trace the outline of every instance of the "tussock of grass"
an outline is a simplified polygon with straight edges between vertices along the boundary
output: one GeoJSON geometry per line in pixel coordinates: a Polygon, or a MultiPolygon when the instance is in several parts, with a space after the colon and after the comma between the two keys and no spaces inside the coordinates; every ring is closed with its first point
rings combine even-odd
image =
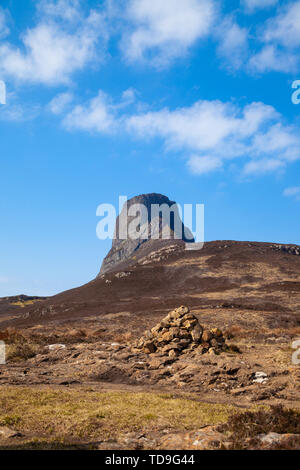
{"type": "Polygon", "coordinates": [[[48,436],[58,438],[103,439],[117,437],[129,432],[167,429],[174,430],[191,430],[206,424],[215,424],[225,422],[234,409],[232,406],[201,403],[186,398],[175,398],[167,394],[116,392],[97,392],[90,390],[71,390],[63,391],[55,389],[33,389],[26,387],[18,388],[11,387],[7,388],[0,388],[0,423],[14,422],[14,429],[25,432],[29,432],[42,437],[48,436]]]}
{"type": "Polygon", "coordinates": [[[229,418],[227,423],[219,426],[219,431],[228,433],[232,442],[232,449],[243,449],[249,447],[249,441],[255,448],[256,444],[259,448],[260,443],[256,441],[257,436],[261,434],[267,434],[271,432],[282,434],[290,433],[293,434],[300,434],[300,411],[296,410],[283,408],[280,404],[276,406],[271,406],[270,409],[260,409],[256,411],[248,411],[244,413],[233,414],[229,418]]]}
{"type": "Polygon", "coordinates": [[[35,356],[41,349],[40,344],[36,342],[34,338],[26,337],[15,329],[9,329],[9,328],[3,331],[0,331],[0,340],[4,340],[6,344],[6,360],[15,362],[16,361],[26,360],[31,358],[35,356]]]}

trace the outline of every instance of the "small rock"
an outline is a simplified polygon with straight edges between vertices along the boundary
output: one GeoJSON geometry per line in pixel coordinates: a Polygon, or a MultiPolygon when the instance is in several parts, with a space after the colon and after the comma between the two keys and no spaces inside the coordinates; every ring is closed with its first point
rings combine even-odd
{"type": "Polygon", "coordinates": [[[179,355],[179,351],[177,350],[171,349],[173,350],[170,350],[168,354],[169,356],[169,358],[174,359],[176,359],[179,355]]]}
{"type": "Polygon", "coordinates": [[[202,336],[202,342],[207,343],[209,343],[212,338],[212,333],[208,330],[204,330],[202,336]]]}
{"type": "Polygon", "coordinates": [[[8,439],[16,437],[20,437],[21,435],[21,433],[17,431],[11,429],[5,426],[0,426],[0,437],[5,438],[3,439],[8,439]]]}
{"type": "Polygon", "coordinates": [[[194,342],[200,342],[200,341],[202,337],[203,332],[203,328],[201,327],[199,323],[197,324],[196,324],[194,328],[191,332],[191,335],[194,342]]]}
{"type": "Polygon", "coordinates": [[[144,343],[143,351],[147,354],[151,354],[155,352],[156,350],[156,348],[152,341],[148,341],[144,343]]]}
{"type": "Polygon", "coordinates": [[[223,335],[222,331],[218,328],[213,328],[212,327],[211,332],[215,338],[219,338],[223,336],[223,335]]]}
{"type": "Polygon", "coordinates": [[[268,377],[266,373],[262,372],[255,372],[254,376],[253,377],[253,381],[254,383],[258,383],[262,384],[267,382],[268,381],[268,377]]]}
{"type": "Polygon", "coordinates": [[[62,344],[53,344],[46,346],[46,350],[47,349],[50,351],[54,351],[61,350],[66,348],[66,345],[62,344]]]}

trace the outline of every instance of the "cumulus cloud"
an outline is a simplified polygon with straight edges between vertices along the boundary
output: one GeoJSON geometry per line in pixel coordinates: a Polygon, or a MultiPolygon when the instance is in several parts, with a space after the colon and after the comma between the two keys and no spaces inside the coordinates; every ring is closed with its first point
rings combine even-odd
{"type": "Polygon", "coordinates": [[[49,18],[58,18],[71,22],[78,21],[83,13],[81,4],[80,0],[41,0],[37,5],[38,12],[42,15],[46,15],[49,18]]]}
{"type": "Polygon", "coordinates": [[[250,69],[256,72],[260,73],[273,71],[286,73],[291,72],[289,73],[295,72],[298,68],[299,61],[299,57],[295,54],[291,52],[285,51],[280,50],[277,46],[273,45],[266,45],[261,51],[251,57],[249,64],[250,69]]]}
{"type": "Polygon", "coordinates": [[[265,158],[265,159],[252,160],[245,165],[244,170],[244,174],[248,175],[253,174],[262,174],[270,172],[273,172],[282,168],[286,166],[286,162],[283,161],[278,159],[269,158],[269,159],[265,158]]]}
{"type": "Polygon", "coordinates": [[[127,7],[127,18],[132,26],[130,31],[123,36],[122,44],[122,48],[126,58],[131,61],[147,59],[157,65],[164,65],[173,59],[184,55],[188,52],[189,48],[195,44],[198,40],[205,37],[209,32],[212,26],[215,10],[215,4],[214,0],[174,0],[163,1],[159,0],[130,0],[127,7]]]}
{"type": "Polygon", "coordinates": [[[4,9],[0,7],[0,39],[4,38],[5,37],[9,34],[10,31],[8,26],[8,22],[7,13],[4,9]]]}
{"type": "Polygon", "coordinates": [[[6,42],[0,46],[0,71],[2,75],[14,78],[19,81],[56,85],[69,82],[71,74],[81,69],[101,56],[100,39],[104,40],[106,33],[103,15],[93,10],[86,15],[82,12],[77,18],[75,14],[80,3],[73,0],[59,0],[55,2],[43,2],[38,4],[40,13],[38,22],[35,27],[28,29],[22,37],[23,47],[18,48],[8,42],[6,42]],[[63,21],[67,15],[69,22],[63,21]],[[57,5],[58,10],[54,10],[57,5]]]}
{"type": "Polygon", "coordinates": [[[200,157],[196,155],[193,155],[189,158],[188,163],[188,167],[193,174],[200,175],[214,171],[219,168],[222,167],[222,160],[218,158],[214,157],[204,156],[200,157]]]}
{"type": "Polygon", "coordinates": [[[264,72],[275,71],[279,72],[292,73],[298,70],[300,62],[300,1],[298,0],[281,8],[276,16],[270,18],[260,30],[258,39],[264,44],[261,50],[250,59],[250,69],[260,72],[264,72]]]}
{"type": "Polygon", "coordinates": [[[75,130],[75,129],[84,131],[100,133],[110,133],[114,131],[116,125],[115,112],[114,106],[110,104],[107,95],[100,91],[99,91],[98,95],[92,99],[85,105],[78,105],[74,107],[72,111],[67,114],[63,121],[63,125],[69,130],[75,130]]]}
{"type": "Polygon", "coordinates": [[[262,9],[270,7],[276,5],[278,2],[278,0],[241,0],[242,5],[244,5],[248,11],[252,12],[258,9],[262,9]]]}
{"type": "Polygon", "coordinates": [[[292,197],[296,199],[296,200],[300,200],[300,186],[293,186],[295,187],[290,187],[286,188],[283,192],[283,195],[286,197],[292,197]]]}
{"type": "Polygon", "coordinates": [[[23,122],[32,120],[36,118],[40,111],[40,106],[34,103],[26,103],[20,99],[16,93],[9,91],[6,94],[6,105],[0,105],[0,121],[23,122]]]}
{"type": "Polygon", "coordinates": [[[173,111],[167,108],[157,111],[130,117],[127,122],[128,130],[133,130],[140,136],[159,136],[164,139],[168,148],[177,149],[185,148],[204,151],[213,149],[214,151],[224,155],[224,151],[229,154],[238,155],[243,151],[245,139],[254,134],[260,126],[277,115],[273,107],[258,103],[253,103],[242,110],[230,103],[224,103],[220,101],[204,101],[195,102],[191,107],[179,108],[173,111]]]}
{"type": "Polygon", "coordinates": [[[253,140],[253,149],[257,155],[261,155],[263,153],[274,154],[280,154],[281,158],[287,161],[293,161],[300,158],[300,139],[298,130],[290,126],[284,126],[281,122],[273,125],[266,131],[262,133],[258,133],[253,140]]]}
{"type": "Polygon", "coordinates": [[[285,189],[283,194],[286,196],[292,196],[299,195],[300,197],[300,186],[296,186],[294,187],[290,187],[285,189]]]}
{"type": "Polygon", "coordinates": [[[54,97],[51,101],[48,106],[51,112],[54,114],[58,115],[65,111],[66,107],[71,103],[73,99],[73,95],[69,92],[64,92],[66,93],[61,93],[54,97]]]}
{"type": "MultiPolygon", "coordinates": [[[[69,130],[80,130],[95,133],[109,134],[122,129],[126,120],[126,108],[136,103],[136,98],[137,92],[134,88],[130,88],[123,91],[118,102],[112,101],[114,100],[100,89],[97,95],[86,102],[82,104],[76,104],[71,111],[67,112],[63,120],[63,126],[69,130]]],[[[50,110],[56,114],[60,114],[74,99],[73,95],[69,93],[62,93],[55,97],[49,104],[50,110]]]]}
{"type": "Polygon", "coordinates": [[[226,17],[220,25],[218,25],[217,32],[217,36],[219,40],[219,44],[217,48],[218,55],[225,59],[232,67],[236,69],[241,67],[247,56],[248,48],[248,30],[239,26],[232,17],[226,17]]]}
{"type": "Polygon", "coordinates": [[[122,93],[122,95],[123,103],[126,105],[134,103],[136,99],[136,91],[134,88],[130,88],[126,90],[122,93]]]}
{"type": "Polygon", "coordinates": [[[229,159],[235,158],[248,159],[244,170],[247,174],[274,171],[284,167],[288,162],[300,159],[300,139],[295,128],[286,126],[281,122],[282,118],[273,107],[260,103],[252,103],[242,108],[232,104],[219,101],[198,101],[193,106],[171,110],[167,108],[158,111],[132,116],[127,119],[127,130],[140,138],[161,138],[164,142],[167,150],[183,151],[187,156],[190,152],[188,166],[192,172],[200,174],[220,168],[222,163],[229,159]]]}
{"type": "Polygon", "coordinates": [[[269,42],[270,41],[277,42],[285,46],[290,47],[296,47],[300,46],[300,1],[296,1],[283,8],[280,12],[276,17],[269,20],[268,24],[263,36],[265,41],[269,42]]]}

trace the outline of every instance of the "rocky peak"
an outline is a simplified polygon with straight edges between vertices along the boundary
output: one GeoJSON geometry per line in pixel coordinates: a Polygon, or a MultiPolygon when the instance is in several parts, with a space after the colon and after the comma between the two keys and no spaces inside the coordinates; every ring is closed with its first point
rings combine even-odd
{"type": "Polygon", "coordinates": [[[180,244],[195,242],[192,233],[183,225],[176,202],[170,200],[168,197],[161,194],[153,193],[136,196],[126,202],[123,207],[121,212],[117,218],[112,245],[111,249],[103,261],[100,272],[101,275],[109,271],[115,271],[124,267],[124,264],[132,262],[140,255],[139,251],[143,246],[143,252],[159,250],[164,246],[176,243],[180,244]]]}

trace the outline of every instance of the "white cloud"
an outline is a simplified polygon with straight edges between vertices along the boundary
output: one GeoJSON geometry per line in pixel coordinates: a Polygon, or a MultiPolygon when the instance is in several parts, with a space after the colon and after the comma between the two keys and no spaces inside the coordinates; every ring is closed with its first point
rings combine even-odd
{"type": "Polygon", "coordinates": [[[110,104],[107,96],[101,91],[99,91],[98,95],[92,99],[85,106],[79,105],[75,106],[71,112],[67,114],[63,121],[63,125],[69,130],[74,130],[76,129],[90,132],[109,133],[113,132],[116,125],[114,111],[115,113],[114,107],[110,104]]]}
{"type": "Polygon", "coordinates": [[[127,122],[128,128],[141,136],[159,136],[164,139],[168,148],[184,148],[201,151],[212,150],[224,155],[224,151],[232,155],[240,154],[244,149],[243,142],[257,131],[260,126],[277,115],[276,111],[270,106],[259,103],[253,103],[242,110],[230,103],[224,103],[220,101],[199,101],[190,107],[181,108],[171,111],[166,108],[160,111],[143,114],[130,117],[127,122]]]}
{"type": "Polygon", "coordinates": [[[187,164],[191,172],[197,175],[200,175],[211,172],[222,167],[222,160],[218,158],[205,156],[200,157],[196,155],[192,155],[189,159],[187,164]]]}
{"type": "MultiPolygon", "coordinates": [[[[126,113],[125,109],[136,102],[137,91],[132,88],[123,91],[119,102],[114,102],[107,94],[100,90],[96,96],[85,103],[74,106],[72,110],[66,114],[63,120],[63,126],[69,130],[80,130],[98,133],[114,133],[117,129],[122,130],[126,121],[126,113]]],[[[69,93],[63,93],[54,98],[49,104],[50,108],[55,114],[59,114],[65,110],[66,106],[70,104],[74,97],[69,93]]]]}
{"type": "Polygon", "coordinates": [[[10,91],[6,93],[6,105],[0,105],[0,121],[24,122],[32,120],[37,117],[40,111],[40,106],[33,103],[28,104],[20,100],[16,93],[10,91]]]}
{"type": "Polygon", "coordinates": [[[287,73],[290,72],[294,72],[297,70],[299,62],[299,57],[293,53],[288,51],[283,51],[279,50],[277,46],[273,45],[266,45],[260,52],[252,56],[249,62],[249,66],[251,70],[255,71],[260,73],[274,71],[287,73]]]}
{"type": "Polygon", "coordinates": [[[276,42],[288,47],[296,47],[300,46],[300,0],[295,2],[291,3],[281,10],[281,11],[276,17],[271,19],[268,23],[265,31],[263,37],[266,42],[276,42]]]}
{"type": "MultiPolygon", "coordinates": [[[[3,76],[12,77],[20,81],[50,85],[56,85],[69,82],[71,74],[81,69],[93,60],[102,56],[98,46],[100,39],[104,39],[106,33],[103,16],[95,11],[90,11],[88,15],[75,20],[74,14],[69,13],[71,23],[65,23],[63,13],[68,14],[67,4],[72,10],[78,3],[71,0],[61,0],[57,3],[58,7],[65,4],[66,10],[54,15],[42,9],[42,13],[36,26],[31,29],[27,29],[22,37],[23,48],[19,49],[7,42],[0,46],[0,71],[3,76]]],[[[57,4],[52,2],[48,6],[57,4]]]]}
{"type": "Polygon", "coordinates": [[[206,36],[209,32],[212,26],[215,10],[215,0],[169,0],[165,1],[157,0],[130,0],[127,9],[127,18],[133,27],[131,31],[123,36],[122,48],[126,58],[130,61],[145,59],[149,60],[156,65],[165,65],[171,60],[177,57],[183,56],[187,53],[189,48],[195,44],[197,40],[206,36]]]}
{"type": "Polygon", "coordinates": [[[132,104],[136,99],[136,90],[132,88],[130,88],[126,90],[122,93],[122,98],[125,105],[130,104],[132,104]]]}
{"type": "Polygon", "coordinates": [[[4,9],[0,7],[0,39],[1,39],[5,37],[9,34],[10,31],[8,25],[7,13],[4,9]]]}
{"type": "Polygon", "coordinates": [[[262,153],[275,154],[280,154],[281,158],[287,161],[293,161],[300,158],[300,143],[299,130],[292,127],[285,126],[281,123],[274,124],[265,132],[255,135],[253,142],[253,147],[256,154],[261,155],[262,153]]]}
{"type": "Polygon", "coordinates": [[[60,18],[66,21],[75,22],[73,21],[78,21],[83,13],[80,0],[40,0],[37,6],[38,10],[41,15],[45,15],[50,18],[60,18]]]}
{"type": "Polygon", "coordinates": [[[72,93],[66,92],[65,93],[61,93],[54,97],[49,104],[49,108],[52,113],[57,115],[61,114],[72,101],[73,97],[72,93]]]}
{"type": "Polygon", "coordinates": [[[294,197],[298,200],[300,200],[300,186],[296,186],[287,188],[283,191],[283,195],[286,197],[294,197]]]}
{"type": "Polygon", "coordinates": [[[191,171],[199,174],[219,168],[225,160],[239,157],[250,160],[246,164],[245,173],[259,173],[277,170],[284,167],[289,161],[300,159],[300,138],[298,138],[298,130],[284,125],[281,117],[273,107],[260,103],[253,103],[241,108],[230,103],[225,103],[218,101],[199,101],[189,107],[176,109],[172,111],[166,108],[155,112],[149,112],[129,117],[127,121],[127,130],[139,138],[151,138],[160,137],[164,142],[167,150],[183,151],[187,155],[192,152],[188,164],[191,171]]]}
{"type": "Polygon", "coordinates": [[[255,11],[257,9],[262,9],[270,7],[276,5],[278,2],[278,0],[241,0],[241,2],[246,8],[248,10],[251,12],[255,11]]]}
{"type": "Polygon", "coordinates": [[[269,19],[263,26],[259,28],[259,32],[258,39],[264,44],[261,50],[252,57],[249,63],[250,69],[259,72],[267,72],[274,71],[288,73],[294,73],[299,69],[300,59],[300,1],[298,0],[280,8],[277,15],[269,19]]]}
{"type": "Polygon", "coordinates": [[[245,60],[247,56],[248,48],[248,30],[245,28],[241,28],[230,16],[224,19],[222,24],[217,26],[217,36],[219,40],[219,45],[217,49],[218,54],[222,57],[234,68],[238,68],[242,65],[245,60]]]}
{"type": "Polygon", "coordinates": [[[246,164],[244,168],[244,172],[246,175],[255,174],[257,175],[275,171],[281,169],[286,166],[286,162],[282,161],[282,160],[270,158],[271,159],[266,159],[252,160],[246,164]]]}

